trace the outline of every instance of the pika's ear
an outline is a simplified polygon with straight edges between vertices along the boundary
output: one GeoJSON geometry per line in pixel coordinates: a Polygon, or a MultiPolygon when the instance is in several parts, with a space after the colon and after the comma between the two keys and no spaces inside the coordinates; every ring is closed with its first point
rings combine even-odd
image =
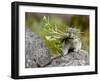
{"type": "Polygon", "coordinates": [[[67,29],[66,27],[66,32],[73,32],[73,29],[75,28],[69,27],[67,29]]]}

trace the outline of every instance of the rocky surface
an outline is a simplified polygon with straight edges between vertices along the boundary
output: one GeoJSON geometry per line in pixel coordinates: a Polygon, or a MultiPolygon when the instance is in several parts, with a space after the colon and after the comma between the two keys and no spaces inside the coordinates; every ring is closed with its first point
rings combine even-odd
{"type": "Polygon", "coordinates": [[[26,32],[25,39],[25,67],[28,68],[43,67],[55,67],[53,66],[57,67],[61,66],[59,67],[66,66],[78,66],[85,65],[89,65],[89,55],[86,51],[82,50],[81,50],[77,52],[71,52],[67,54],[66,55],[51,59],[51,57],[49,55],[48,50],[45,46],[44,41],[38,36],[34,33],[32,32],[26,32]]]}
{"type": "Polygon", "coordinates": [[[61,66],[59,67],[64,66],[78,66],[85,65],[89,65],[89,57],[88,53],[83,50],[78,51],[80,52],[71,52],[63,56],[61,56],[57,58],[53,59],[50,65],[47,66],[50,67],[57,66],[55,67],[61,66]]]}
{"type": "Polygon", "coordinates": [[[34,33],[32,32],[26,32],[25,39],[25,67],[27,68],[40,67],[44,66],[49,63],[51,59],[50,58],[49,54],[48,53],[48,49],[45,47],[44,42],[41,38],[34,33]]]}

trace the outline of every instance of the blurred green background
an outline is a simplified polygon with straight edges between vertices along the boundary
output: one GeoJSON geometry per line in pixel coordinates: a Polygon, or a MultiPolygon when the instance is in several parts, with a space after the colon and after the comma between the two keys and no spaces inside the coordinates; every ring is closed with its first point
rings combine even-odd
{"type": "Polygon", "coordinates": [[[41,37],[44,38],[45,43],[48,48],[51,55],[54,54],[59,54],[60,49],[59,42],[58,40],[50,40],[49,36],[51,35],[51,37],[54,35],[56,34],[54,34],[52,35],[49,30],[48,28],[54,29],[54,31],[56,27],[58,31],[59,30],[64,33],[66,33],[65,31],[67,27],[71,27],[80,29],[81,32],[84,32],[80,34],[79,37],[81,39],[82,43],[82,49],[87,50],[85,51],[89,52],[89,16],[87,15],[78,15],[70,14],[72,15],[68,14],[56,14],[40,13],[34,13],[26,12],[25,15],[25,23],[26,31],[28,30],[34,32],[41,37]],[[47,35],[49,40],[45,39],[45,35],[46,37],[47,35]]]}

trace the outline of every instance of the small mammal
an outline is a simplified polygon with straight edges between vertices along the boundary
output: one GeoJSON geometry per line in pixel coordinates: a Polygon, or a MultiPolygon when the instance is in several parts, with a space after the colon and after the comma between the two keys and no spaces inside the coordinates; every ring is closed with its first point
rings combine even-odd
{"type": "Polygon", "coordinates": [[[79,33],[81,32],[77,29],[73,28],[67,28],[66,33],[67,31],[67,35],[65,39],[64,38],[63,51],[63,55],[69,54],[67,53],[71,50],[73,52],[77,52],[81,49],[82,45],[82,43],[78,37],[77,37],[75,33],[79,33]]]}

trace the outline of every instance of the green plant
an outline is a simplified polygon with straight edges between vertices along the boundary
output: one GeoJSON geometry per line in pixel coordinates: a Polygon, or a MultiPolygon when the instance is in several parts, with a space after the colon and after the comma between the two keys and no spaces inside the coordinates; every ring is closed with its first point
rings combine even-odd
{"type": "Polygon", "coordinates": [[[25,22],[26,30],[29,30],[35,33],[40,36],[40,37],[44,39],[46,45],[50,53],[50,54],[55,55],[62,53],[62,45],[65,44],[61,41],[66,38],[66,34],[67,34],[66,30],[68,27],[69,26],[77,29],[81,29],[79,30],[82,32],[84,33],[81,33],[80,34],[76,32],[75,34],[81,39],[82,43],[82,49],[87,50],[88,52],[89,48],[89,21],[88,16],[76,15],[70,16],[69,21],[68,20],[66,16],[66,14],[64,17],[60,15],[51,14],[31,13],[27,13],[25,19],[26,17],[25,22]]]}
{"type": "MultiPolygon", "coordinates": [[[[62,45],[61,38],[65,36],[67,34],[63,32],[65,31],[63,30],[61,30],[58,22],[58,25],[56,20],[56,24],[51,22],[50,23],[49,15],[48,17],[44,16],[42,21],[41,24],[42,27],[44,32],[45,32],[44,37],[46,45],[49,49],[52,55],[53,54],[57,54],[62,53],[62,48],[61,50],[62,45]]],[[[63,26],[63,28],[64,28],[64,27],[63,26]]]]}

